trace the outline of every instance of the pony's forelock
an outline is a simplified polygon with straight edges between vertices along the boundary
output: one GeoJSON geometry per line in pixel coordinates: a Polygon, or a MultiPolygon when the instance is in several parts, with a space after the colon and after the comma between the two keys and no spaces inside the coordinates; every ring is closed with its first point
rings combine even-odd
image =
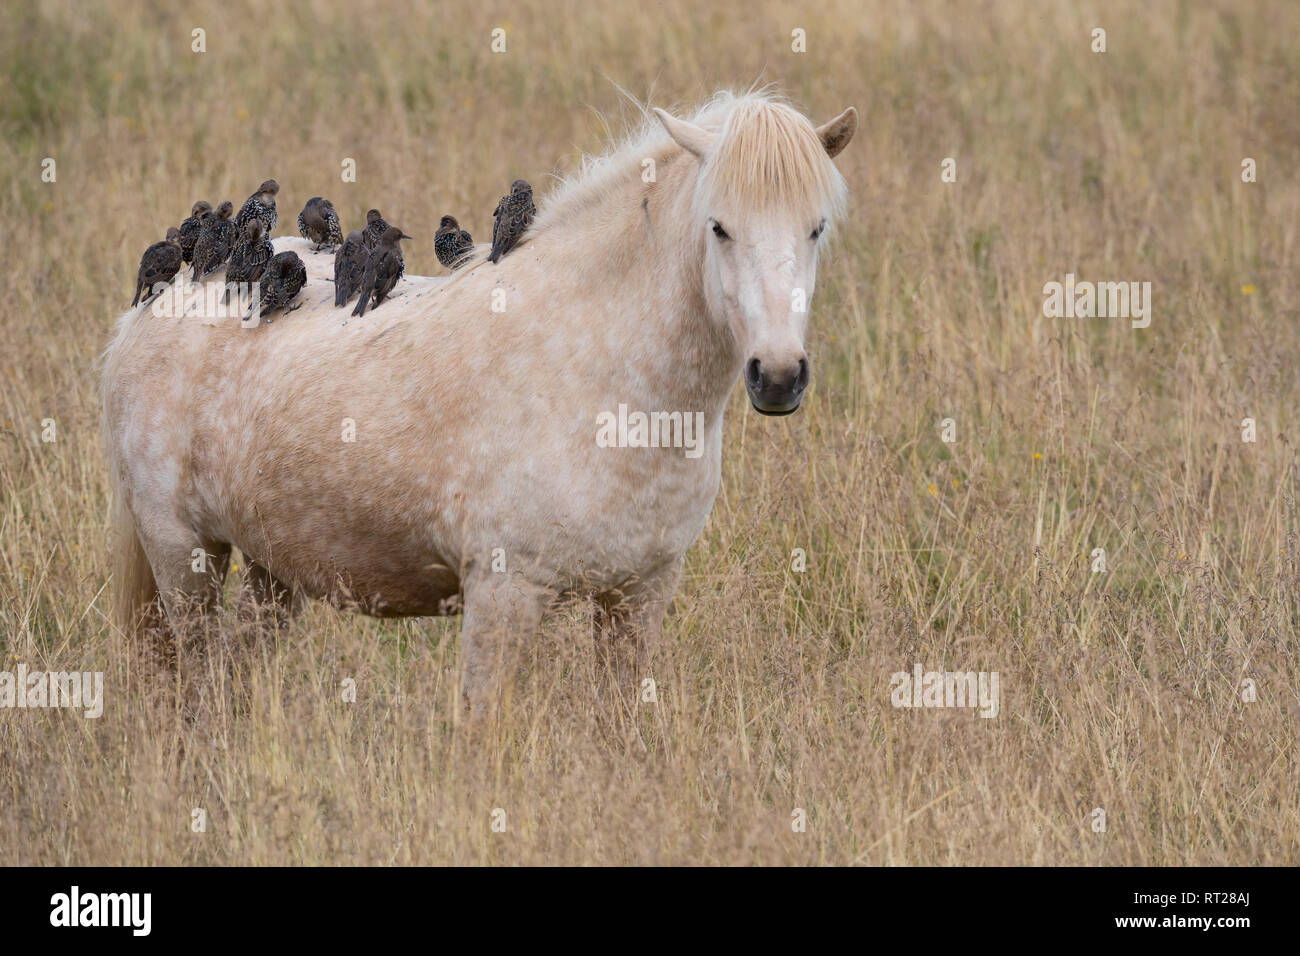
{"type": "Polygon", "coordinates": [[[770,98],[751,94],[735,99],[721,126],[715,148],[707,158],[702,171],[701,188],[708,201],[720,203],[734,209],[813,210],[833,220],[842,212],[846,193],[844,181],[829,158],[810,120],[788,105],[770,98]]]}

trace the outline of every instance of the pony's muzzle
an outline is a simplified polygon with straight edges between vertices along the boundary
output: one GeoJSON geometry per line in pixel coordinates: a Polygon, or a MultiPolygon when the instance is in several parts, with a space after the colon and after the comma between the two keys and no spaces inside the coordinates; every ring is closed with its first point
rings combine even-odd
{"type": "Polygon", "coordinates": [[[788,415],[797,410],[810,379],[810,367],[806,357],[801,356],[796,365],[790,365],[783,368],[765,365],[756,357],[750,358],[745,367],[745,385],[753,407],[761,414],[775,416],[788,415]]]}

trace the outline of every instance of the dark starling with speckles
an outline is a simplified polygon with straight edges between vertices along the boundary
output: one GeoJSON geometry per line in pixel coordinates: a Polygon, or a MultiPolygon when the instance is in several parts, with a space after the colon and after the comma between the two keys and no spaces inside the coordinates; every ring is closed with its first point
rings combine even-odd
{"type": "Polygon", "coordinates": [[[370,209],[367,214],[367,224],[363,232],[363,241],[365,248],[368,252],[374,249],[379,240],[389,228],[378,209],[370,209]]]}
{"type": "Polygon", "coordinates": [[[173,227],[168,229],[165,240],[150,245],[142,256],[137,276],[135,295],[131,305],[135,306],[139,301],[142,293],[146,293],[146,304],[152,297],[151,293],[154,285],[160,282],[169,282],[182,267],[182,251],[179,241],[180,231],[173,227]]]}
{"type": "Polygon", "coordinates": [[[257,218],[264,224],[266,235],[270,239],[278,219],[276,204],[276,196],[280,188],[275,179],[268,179],[262,183],[254,193],[245,202],[241,208],[235,221],[240,235],[250,219],[257,218]]]}
{"type": "MultiPolygon", "coordinates": [[[[307,282],[307,273],[302,260],[293,251],[284,251],[273,256],[262,274],[260,282],[260,293],[263,306],[260,316],[265,318],[270,312],[288,305],[299,293],[307,282]]],[[[287,311],[293,311],[301,306],[301,304],[287,311]]]]}
{"type": "Polygon", "coordinates": [[[220,267],[228,260],[235,244],[238,233],[237,225],[230,218],[233,211],[233,204],[229,201],[224,201],[218,207],[215,214],[206,218],[194,251],[194,269],[192,280],[196,281],[220,267]]]}
{"type": "Polygon", "coordinates": [[[434,250],[439,261],[443,266],[453,270],[466,263],[473,248],[472,238],[468,232],[461,229],[455,217],[445,214],[441,219],[434,241],[434,250]]]}
{"type": "Polygon", "coordinates": [[[342,307],[360,289],[364,274],[368,255],[363,243],[363,233],[359,230],[353,230],[349,234],[337,254],[335,260],[335,307],[342,307]]]}
{"type": "Polygon", "coordinates": [[[331,252],[343,241],[339,217],[330,201],[321,197],[312,197],[298,216],[297,224],[300,235],[317,244],[314,251],[320,251],[322,246],[328,246],[331,252]]]}
{"type": "Polygon", "coordinates": [[[404,273],[404,261],[399,244],[400,240],[413,238],[402,232],[399,227],[389,226],[369,255],[362,281],[360,298],[352,314],[364,317],[369,302],[373,297],[373,305],[376,309],[391,292],[397,281],[404,273]]]}
{"type": "Polygon", "coordinates": [[[225,279],[227,292],[231,283],[259,283],[263,272],[274,255],[273,247],[260,220],[253,219],[246,224],[242,235],[232,252],[225,279]]]}
{"type": "Polygon", "coordinates": [[[179,228],[179,241],[184,263],[189,264],[193,261],[194,248],[201,233],[203,221],[212,214],[212,208],[209,202],[199,201],[193,205],[191,215],[183,221],[179,228]]]}
{"type": "Polygon", "coordinates": [[[495,218],[492,247],[488,261],[495,263],[510,252],[524,232],[532,222],[536,211],[533,200],[531,187],[525,180],[517,180],[512,183],[511,193],[501,199],[494,214],[495,218]]]}

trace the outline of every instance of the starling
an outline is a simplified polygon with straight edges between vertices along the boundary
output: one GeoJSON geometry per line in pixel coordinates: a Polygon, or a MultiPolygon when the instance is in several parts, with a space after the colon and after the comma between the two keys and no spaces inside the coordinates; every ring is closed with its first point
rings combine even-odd
{"type": "Polygon", "coordinates": [[[369,301],[373,295],[373,306],[377,308],[390,293],[398,280],[404,273],[404,261],[399,245],[399,240],[413,238],[402,232],[399,227],[389,226],[369,255],[362,280],[360,297],[352,315],[364,316],[369,301]]]}
{"type": "Polygon", "coordinates": [[[247,199],[241,208],[235,222],[240,235],[249,219],[256,218],[262,221],[266,231],[266,235],[269,239],[277,222],[276,196],[280,187],[274,179],[268,179],[259,186],[256,192],[247,199]]]}
{"type": "Polygon", "coordinates": [[[369,252],[374,249],[379,240],[390,227],[383,219],[378,209],[370,209],[367,214],[367,224],[363,233],[363,241],[365,249],[369,252]]]}
{"type": "MultiPolygon", "coordinates": [[[[265,317],[274,310],[288,305],[299,293],[307,282],[306,268],[301,259],[293,251],[284,251],[273,256],[263,272],[260,281],[260,295],[263,306],[260,316],[265,317]]],[[[300,305],[288,310],[297,309],[300,305]]]]}
{"type": "Polygon", "coordinates": [[[233,211],[233,204],[229,201],[224,201],[218,207],[215,214],[205,219],[203,229],[195,246],[193,262],[194,268],[192,279],[196,281],[220,267],[228,260],[235,244],[238,233],[236,225],[230,218],[233,211]]]}
{"type": "Polygon", "coordinates": [[[139,301],[142,293],[146,293],[146,304],[151,297],[150,293],[155,283],[170,281],[182,267],[182,253],[179,230],[174,227],[168,229],[165,241],[155,243],[149,246],[142,256],[137,276],[135,295],[131,305],[135,306],[139,301]]]}
{"type": "Polygon", "coordinates": [[[307,203],[298,216],[297,224],[300,235],[317,244],[315,251],[319,251],[325,245],[329,246],[331,251],[343,241],[339,218],[331,202],[321,197],[312,197],[307,203]]]}
{"type": "Polygon", "coordinates": [[[179,229],[179,240],[184,263],[189,264],[193,261],[194,248],[201,232],[203,221],[212,215],[212,208],[209,202],[203,201],[198,201],[193,205],[191,215],[183,221],[179,229]]]}
{"type": "Polygon", "coordinates": [[[259,283],[264,270],[274,255],[274,251],[270,239],[266,237],[265,228],[260,220],[252,219],[245,226],[239,242],[232,251],[226,274],[227,291],[231,283],[259,283]]]}
{"type": "Polygon", "coordinates": [[[512,185],[510,194],[501,199],[494,213],[494,223],[492,247],[488,261],[495,263],[510,252],[526,229],[531,225],[536,211],[532,196],[531,186],[525,180],[515,180],[512,185]]]}
{"type": "Polygon", "coordinates": [[[360,289],[368,256],[363,244],[363,233],[359,230],[352,230],[337,253],[335,260],[335,307],[343,306],[360,289]]]}
{"type": "Polygon", "coordinates": [[[453,216],[444,215],[435,234],[434,249],[440,264],[453,270],[464,264],[473,247],[472,238],[468,232],[460,229],[458,221],[453,216]]]}

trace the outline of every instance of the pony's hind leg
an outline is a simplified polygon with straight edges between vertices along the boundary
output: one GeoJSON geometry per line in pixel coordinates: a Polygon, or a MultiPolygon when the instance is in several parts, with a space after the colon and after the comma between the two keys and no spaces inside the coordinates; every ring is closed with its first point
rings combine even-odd
{"type": "Polygon", "coordinates": [[[246,566],[243,584],[239,598],[237,615],[241,623],[251,623],[270,630],[286,625],[300,611],[302,603],[301,594],[292,586],[275,577],[264,565],[245,555],[246,566]]]}
{"type": "Polygon", "coordinates": [[[179,532],[167,536],[141,535],[141,542],[154,576],[167,619],[169,640],[163,650],[169,662],[178,663],[192,651],[202,654],[206,644],[213,640],[230,553],[230,545],[218,542],[204,541],[195,536],[179,532]]]}

